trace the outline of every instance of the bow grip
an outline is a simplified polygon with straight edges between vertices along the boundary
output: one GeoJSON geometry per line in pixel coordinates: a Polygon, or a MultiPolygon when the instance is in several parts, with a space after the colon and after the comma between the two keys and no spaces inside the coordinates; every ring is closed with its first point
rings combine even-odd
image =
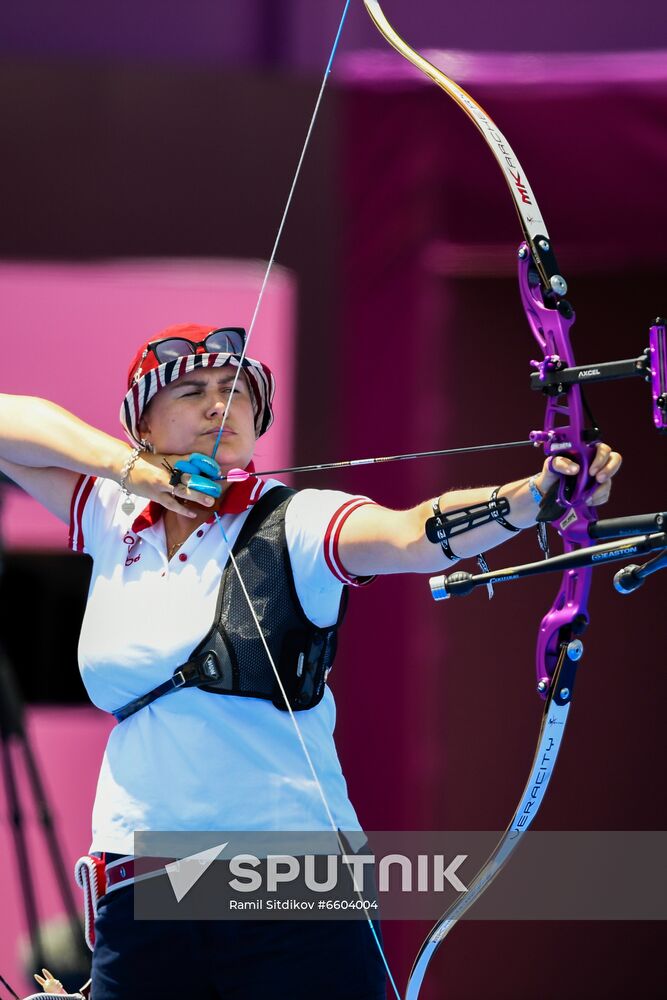
{"type": "MultiPolygon", "coordinates": [[[[584,444],[580,449],[552,453],[550,459],[560,454],[576,462],[580,467],[580,471],[574,475],[557,474],[559,478],[552,485],[542,499],[536,521],[541,522],[557,522],[576,506],[580,512],[585,512],[584,520],[586,524],[597,519],[595,511],[587,505],[586,501],[596,488],[596,480],[587,473],[595,448],[595,444],[584,444]],[[585,475],[585,484],[582,489],[580,482],[585,475]]],[[[564,526],[558,525],[559,529],[564,526]]]]}

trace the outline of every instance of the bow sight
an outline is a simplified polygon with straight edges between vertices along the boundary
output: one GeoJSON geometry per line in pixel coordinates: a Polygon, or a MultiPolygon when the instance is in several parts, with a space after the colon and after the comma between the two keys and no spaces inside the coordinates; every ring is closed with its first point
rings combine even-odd
{"type": "MultiPolygon", "coordinates": [[[[551,396],[561,395],[567,386],[639,377],[651,385],[653,419],[656,429],[663,434],[667,429],[667,337],[665,320],[658,316],[649,330],[649,345],[638,358],[569,367],[556,355],[551,355],[540,361],[531,361],[531,365],[537,370],[530,376],[531,388],[551,396]]],[[[538,431],[532,438],[537,441],[541,440],[538,431]]]]}

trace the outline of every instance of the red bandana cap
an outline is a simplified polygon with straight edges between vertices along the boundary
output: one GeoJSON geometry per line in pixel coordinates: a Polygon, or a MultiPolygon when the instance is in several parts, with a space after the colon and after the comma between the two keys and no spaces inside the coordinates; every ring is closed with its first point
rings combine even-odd
{"type": "MultiPolygon", "coordinates": [[[[222,367],[229,364],[238,369],[241,356],[228,353],[206,353],[188,354],[160,364],[153,352],[148,350],[148,345],[164,339],[181,338],[200,343],[218,327],[193,324],[179,324],[164,329],[140,347],[129,368],[127,381],[128,391],[123,401],[120,412],[120,421],[130,438],[137,444],[141,444],[140,419],[149,402],[160,389],[196,368],[222,367]]],[[[257,360],[245,357],[241,366],[251,391],[255,418],[255,430],[257,437],[265,433],[273,422],[272,403],[275,391],[275,380],[269,368],[257,360]]]]}

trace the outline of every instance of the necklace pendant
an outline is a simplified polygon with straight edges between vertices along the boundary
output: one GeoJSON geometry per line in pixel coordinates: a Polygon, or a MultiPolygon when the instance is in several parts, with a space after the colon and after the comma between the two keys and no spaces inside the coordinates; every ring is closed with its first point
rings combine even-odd
{"type": "Polygon", "coordinates": [[[136,505],[133,499],[128,495],[122,504],[121,508],[124,513],[128,515],[132,514],[135,510],[136,505]]]}

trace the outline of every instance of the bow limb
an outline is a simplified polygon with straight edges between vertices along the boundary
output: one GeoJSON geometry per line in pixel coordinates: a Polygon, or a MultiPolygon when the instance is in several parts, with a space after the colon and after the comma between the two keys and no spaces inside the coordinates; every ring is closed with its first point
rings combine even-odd
{"type": "Polygon", "coordinates": [[[545,291],[554,291],[558,294],[564,294],[566,290],[565,282],[559,273],[555,258],[550,248],[548,231],[525,173],[509,142],[490,117],[472,96],[444,73],[412,48],[399,34],[386,18],[378,0],[363,0],[368,14],[382,36],[400,55],[447,93],[467,115],[485,139],[504,176],[517,212],[526,243],[528,244],[545,291]]]}

